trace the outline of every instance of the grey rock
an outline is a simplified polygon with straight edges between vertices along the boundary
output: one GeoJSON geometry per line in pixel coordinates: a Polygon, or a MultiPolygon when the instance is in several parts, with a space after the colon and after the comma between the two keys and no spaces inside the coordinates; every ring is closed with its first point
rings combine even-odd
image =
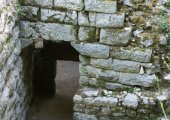
{"type": "Polygon", "coordinates": [[[98,87],[96,86],[98,86],[98,82],[96,78],[91,78],[89,81],[89,85],[94,86],[98,87]]]}
{"type": "Polygon", "coordinates": [[[85,0],[85,10],[88,11],[98,12],[111,13],[115,13],[117,10],[117,2],[115,1],[107,1],[93,0],[85,0]]]}
{"type": "Polygon", "coordinates": [[[113,63],[112,58],[106,59],[99,59],[91,58],[91,60],[90,64],[94,67],[106,69],[113,69],[113,63]]]}
{"type": "Polygon", "coordinates": [[[115,71],[125,72],[138,73],[140,72],[140,63],[131,61],[117,60],[116,58],[113,63],[113,67],[115,71]]]}
{"type": "Polygon", "coordinates": [[[105,87],[110,90],[114,90],[119,91],[125,90],[127,87],[128,89],[128,87],[118,83],[107,83],[109,82],[105,83],[105,87]]]}
{"type": "Polygon", "coordinates": [[[101,114],[103,115],[107,115],[111,114],[111,110],[110,107],[102,107],[101,110],[101,114]]]}
{"type": "Polygon", "coordinates": [[[162,35],[160,37],[160,44],[163,45],[167,45],[167,40],[166,36],[162,35]]]}
{"type": "Polygon", "coordinates": [[[113,82],[117,81],[119,77],[119,73],[116,72],[112,70],[104,70],[106,71],[101,71],[97,73],[97,79],[104,80],[108,80],[113,82]]]}
{"type": "Polygon", "coordinates": [[[70,10],[66,12],[66,16],[65,17],[64,22],[67,23],[75,25],[79,24],[78,23],[78,13],[76,11],[72,11],[70,10]]]}
{"type": "Polygon", "coordinates": [[[133,108],[137,108],[138,104],[138,97],[136,95],[129,93],[128,93],[126,97],[125,95],[125,97],[122,104],[123,105],[127,107],[133,108]]]}
{"type": "Polygon", "coordinates": [[[120,30],[119,28],[118,30],[114,29],[101,29],[100,38],[100,42],[104,44],[119,46],[123,46],[128,45],[131,39],[132,32],[131,28],[127,28],[123,29],[120,30]]]}
{"type": "Polygon", "coordinates": [[[28,46],[33,43],[33,40],[31,39],[20,38],[21,43],[21,47],[22,49],[27,47],[28,46]]]}
{"type": "Polygon", "coordinates": [[[81,41],[94,42],[95,40],[95,36],[96,32],[95,28],[87,27],[81,27],[80,26],[78,35],[79,41],[81,41]]]}
{"type": "Polygon", "coordinates": [[[76,103],[80,103],[84,100],[83,99],[80,95],[76,95],[73,97],[73,101],[76,103]]]}
{"type": "Polygon", "coordinates": [[[124,1],[124,5],[131,6],[132,6],[132,0],[124,0],[123,3],[124,1]]]}
{"type": "Polygon", "coordinates": [[[146,47],[148,47],[152,45],[153,45],[153,40],[151,39],[147,40],[142,40],[141,43],[142,44],[146,47]]]}
{"type": "Polygon", "coordinates": [[[105,106],[112,107],[116,107],[118,102],[118,99],[114,97],[96,97],[94,100],[94,105],[98,106],[102,106],[107,107],[105,106]]]}
{"type": "Polygon", "coordinates": [[[123,27],[124,24],[125,14],[108,14],[98,13],[96,16],[96,27],[102,28],[103,27],[111,27],[115,28],[119,27],[123,27]]]}
{"type": "Polygon", "coordinates": [[[165,76],[164,74],[164,80],[168,81],[169,83],[170,81],[170,74],[166,74],[165,76]]]}
{"type": "Polygon", "coordinates": [[[68,9],[79,11],[81,11],[84,7],[83,0],[54,0],[54,7],[68,9]]]}
{"type": "Polygon", "coordinates": [[[87,89],[83,91],[83,94],[87,97],[97,97],[99,93],[99,90],[97,90],[89,89],[90,90],[87,89]]]}
{"type": "Polygon", "coordinates": [[[74,112],[73,119],[76,120],[97,120],[97,117],[94,115],[87,114],[83,113],[74,112]]]}
{"type": "Polygon", "coordinates": [[[133,48],[123,48],[113,47],[111,50],[111,56],[114,58],[120,59],[129,60],[140,62],[144,62],[146,63],[150,62],[152,54],[152,50],[151,49],[147,49],[133,48]]]}
{"type": "Polygon", "coordinates": [[[79,72],[80,70],[80,75],[88,75],[86,76],[95,78],[97,73],[101,71],[101,69],[99,69],[89,66],[90,65],[84,66],[80,65],[79,72]]]}
{"type": "Polygon", "coordinates": [[[22,12],[24,13],[24,17],[31,19],[37,17],[38,16],[38,12],[39,8],[38,7],[26,6],[22,6],[22,12]]]}
{"type": "Polygon", "coordinates": [[[24,1],[26,5],[35,5],[33,6],[37,5],[38,6],[51,8],[53,5],[53,0],[42,0],[44,1],[40,0],[26,0],[24,1]]]}
{"type": "Polygon", "coordinates": [[[83,12],[78,12],[78,25],[83,26],[89,26],[90,25],[89,18],[88,14],[87,13],[82,11],[83,12]]]}
{"type": "Polygon", "coordinates": [[[153,87],[155,85],[156,81],[156,76],[155,74],[151,75],[144,74],[142,75],[138,74],[134,74],[130,73],[132,74],[128,73],[120,73],[119,82],[123,84],[130,85],[136,85],[146,87],[153,87]]]}
{"type": "Polygon", "coordinates": [[[72,46],[82,55],[83,55],[96,58],[107,58],[109,57],[109,53],[110,49],[109,46],[101,45],[102,44],[97,44],[93,43],[95,44],[90,43],[80,44],[72,43],[72,46]]]}
{"type": "Polygon", "coordinates": [[[93,12],[89,12],[89,18],[90,26],[95,27],[96,25],[96,14],[98,13],[93,12]]]}
{"type": "Polygon", "coordinates": [[[46,9],[41,9],[41,20],[44,21],[48,21],[52,22],[54,21],[57,22],[55,21],[63,22],[66,15],[65,16],[65,12],[58,11],[54,10],[46,9]]]}
{"type": "Polygon", "coordinates": [[[54,23],[42,23],[40,22],[36,24],[36,27],[42,38],[46,40],[59,41],[75,41],[76,39],[76,28],[74,26],[70,25],[66,25],[54,23]]]}
{"type": "Polygon", "coordinates": [[[86,85],[90,82],[88,81],[91,79],[86,76],[80,76],[79,81],[80,86],[86,85]]]}
{"type": "Polygon", "coordinates": [[[79,55],[79,59],[82,65],[90,65],[90,58],[85,56],[79,55]]]}

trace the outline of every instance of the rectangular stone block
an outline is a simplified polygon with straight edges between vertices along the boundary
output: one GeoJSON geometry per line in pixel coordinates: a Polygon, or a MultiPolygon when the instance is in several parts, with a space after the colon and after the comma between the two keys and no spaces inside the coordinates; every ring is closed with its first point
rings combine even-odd
{"type": "Polygon", "coordinates": [[[39,8],[38,7],[26,6],[22,6],[22,11],[24,14],[24,15],[19,17],[22,19],[23,17],[23,19],[27,18],[28,19],[34,20],[38,20],[38,14],[39,8]]]}
{"type": "Polygon", "coordinates": [[[89,42],[94,42],[95,40],[95,36],[96,32],[95,28],[89,27],[81,27],[80,26],[78,35],[79,41],[83,41],[86,42],[84,41],[89,42]]]}
{"type": "Polygon", "coordinates": [[[86,12],[81,11],[83,12],[78,12],[78,25],[83,26],[90,26],[89,17],[88,13],[86,12]]]}
{"type": "Polygon", "coordinates": [[[124,13],[122,14],[108,14],[98,13],[96,16],[96,27],[101,27],[99,28],[108,27],[116,28],[119,27],[123,27],[124,25],[125,14],[124,13]]]}
{"type": "Polygon", "coordinates": [[[83,55],[96,58],[108,58],[109,56],[109,52],[110,50],[109,46],[99,44],[93,43],[95,44],[90,43],[80,44],[72,43],[72,46],[82,55],[83,55]]]}
{"type": "Polygon", "coordinates": [[[56,11],[56,10],[45,9],[41,9],[41,20],[44,21],[48,21],[52,22],[53,21],[58,22],[56,21],[63,22],[65,17],[65,12],[56,11]]]}
{"type": "Polygon", "coordinates": [[[124,72],[128,72],[126,73],[130,72],[135,73],[139,73],[140,69],[140,63],[138,62],[129,61],[119,60],[115,59],[113,63],[113,67],[115,71],[124,72]]]}
{"type": "Polygon", "coordinates": [[[114,71],[115,70],[101,70],[103,71],[99,71],[97,74],[97,79],[106,81],[110,81],[114,82],[118,81],[119,77],[119,73],[114,71]]]}
{"type": "Polygon", "coordinates": [[[128,45],[131,39],[132,31],[132,29],[130,28],[127,28],[123,29],[101,29],[100,36],[100,43],[111,45],[119,46],[123,46],[128,45]]]}
{"type": "Polygon", "coordinates": [[[46,40],[59,41],[72,41],[76,40],[77,32],[77,31],[75,27],[71,25],[67,25],[54,23],[42,23],[40,22],[36,24],[36,28],[38,31],[41,37],[46,40]]]}
{"type": "Polygon", "coordinates": [[[157,79],[155,74],[151,75],[143,74],[143,75],[131,73],[120,73],[119,82],[122,84],[131,85],[135,86],[134,85],[146,87],[153,87],[155,84],[156,83],[156,79],[157,79]]]}
{"type": "Polygon", "coordinates": [[[54,0],[54,7],[65,9],[69,9],[79,11],[83,10],[84,6],[83,0],[54,0]]]}
{"type": "Polygon", "coordinates": [[[107,59],[98,59],[92,58],[91,61],[91,65],[95,67],[106,69],[113,69],[113,62],[111,58],[107,59]]]}
{"type": "Polygon", "coordinates": [[[89,77],[95,78],[97,73],[101,71],[101,69],[98,69],[88,65],[86,66],[84,66],[80,65],[79,67],[80,75],[84,75],[85,77],[85,75],[89,77]]]}
{"type": "Polygon", "coordinates": [[[123,48],[113,47],[111,50],[111,56],[114,58],[119,59],[130,60],[134,61],[141,62],[149,63],[151,59],[152,54],[152,50],[150,49],[134,48],[123,48]]]}
{"type": "Polygon", "coordinates": [[[115,13],[117,10],[117,2],[116,1],[112,1],[98,0],[85,0],[85,10],[88,11],[98,12],[109,13],[115,13]]]}
{"type": "Polygon", "coordinates": [[[28,5],[38,6],[50,8],[53,7],[53,0],[25,0],[25,4],[28,5]]]}

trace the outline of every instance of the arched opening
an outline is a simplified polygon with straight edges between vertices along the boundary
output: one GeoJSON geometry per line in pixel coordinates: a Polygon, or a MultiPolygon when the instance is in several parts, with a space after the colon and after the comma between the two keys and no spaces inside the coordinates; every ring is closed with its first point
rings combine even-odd
{"type": "Polygon", "coordinates": [[[78,88],[79,84],[78,79],[79,81],[79,53],[67,42],[63,42],[59,43],[48,41],[44,41],[44,46],[43,48],[35,49],[34,51],[33,64],[33,97],[31,106],[27,120],[70,120],[72,119],[73,111],[73,97],[75,94],[78,88]]]}

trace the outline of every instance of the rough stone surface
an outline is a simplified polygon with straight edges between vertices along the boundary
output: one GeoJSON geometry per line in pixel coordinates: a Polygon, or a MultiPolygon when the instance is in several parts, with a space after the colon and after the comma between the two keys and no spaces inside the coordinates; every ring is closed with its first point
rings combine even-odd
{"type": "Polygon", "coordinates": [[[90,64],[91,62],[91,65],[98,68],[109,69],[113,69],[113,60],[111,58],[107,59],[98,59],[92,58],[90,64]]]}
{"type": "Polygon", "coordinates": [[[111,13],[115,13],[117,10],[117,2],[115,1],[107,1],[93,0],[85,0],[85,10],[89,11],[98,12],[111,13]]]}
{"type": "Polygon", "coordinates": [[[111,56],[114,58],[126,60],[129,60],[141,62],[150,62],[152,54],[152,50],[150,49],[143,49],[135,48],[131,49],[127,48],[117,48],[113,47],[111,51],[111,56]]]}
{"type": "Polygon", "coordinates": [[[151,75],[143,74],[145,75],[136,74],[124,73],[120,73],[120,75],[119,82],[123,84],[131,85],[135,85],[147,87],[153,87],[155,85],[156,81],[156,76],[155,75],[151,75]]]}
{"type": "Polygon", "coordinates": [[[95,115],[91,115],[82,113],[77,113],[75,112],[73,116],[74,119],[77,120],[97,120],[97,117],[95,115]]]}
{"type": "Polygon", "coordinates": [[[84,5],[83,4],[83,0],[54,0],[54,6],[60,8],[69,9],[73,10],[80,11],[83,9],[84,5]]]}
{"type": "Polygon", "coordinates": [[[139,73],[140,69],[140,63],[131,61],[117,60],[116,58],[113,62],[113,67],[115,71],[125,72],[129,73],[127,72],[132,73],[130,72],[134,73],[132,72],[136,73],[139,73]]]}
{"type": "Polygon", "coordinates": [[[38,30],[42,38],[48,40],[57,41],[61,40],[59,41],[72,41],[76,40],[76,31],[75,27],[71,25],[67,25],[52,23],[46,23],[48,24],[42,23],[38,23],[37,22],[36,27],[38,30]]]}
{"type": "Polygon", "coordinates": [[[101,29],[100,36],[100,42],[104,44],[112,45],[117,46],[121,46],[128,45],[128,43],[129,43],[131,39],[131,35],[132,33],[131,28],[126,28],[122,30],[110,29],[101,29]]]}
{"type": "Polygon", "coordinates": [[[123,27],[124,24],[125,14],[119,14],[121,15],[115,14],[108,14],[98,13],[96,16],[96,27],[102,27],[100,28],[107,27],[111,27],[115,28],[119,27],[123,27]]]}
{"type": "Polygon", "coordinates": [[[124,99],[122,104],[127,107],[136,108],[138,105],[138,97],[136,95],[129,93],[128,93],[126,97],[124,99]]]}
{"type": "Polygon", "coordinates": [[[50,7],[48,8],[52,7],[53,3],[53,0],[42,0],[44,1],[40,0],[25,0],[25,4],[32,5],[36,5],[44,7],[50,7]]]}
{"type": "Polygon", "coordinates": [[[95,35],[96,31],[95,28],[85,27],[80,27],[79,29],[78,38],[79,36],[79,41],[82,41],[91,42],[95,41],[95,35]]]}
{"type": "Polygon", "coordinates": [[[88,57],[103,58],[108,58],[109,56],[109,47],[104,45],[98,44],[93,44],[89,43],[83,44],[78,44],[72,43],[72,45],[81,55],[90,56],[88,57]]]}

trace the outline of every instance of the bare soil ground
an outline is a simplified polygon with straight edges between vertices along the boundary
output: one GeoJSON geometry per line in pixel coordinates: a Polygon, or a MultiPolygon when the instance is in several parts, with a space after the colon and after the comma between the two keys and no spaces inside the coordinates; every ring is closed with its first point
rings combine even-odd
{"type": "Polygon", "coordinates": [[[78,88],[79,82],[78,84],[79,74],[79,62],[67,61],[59,61],[55,62],[57,63],[57,74],[55,79],[56,85],[56,93],[54,97],[49,99],[45,98],[35,98],[34,101],[31,106],[27,120],[72,120],[73,114],[73,97],[78,88]]]}

